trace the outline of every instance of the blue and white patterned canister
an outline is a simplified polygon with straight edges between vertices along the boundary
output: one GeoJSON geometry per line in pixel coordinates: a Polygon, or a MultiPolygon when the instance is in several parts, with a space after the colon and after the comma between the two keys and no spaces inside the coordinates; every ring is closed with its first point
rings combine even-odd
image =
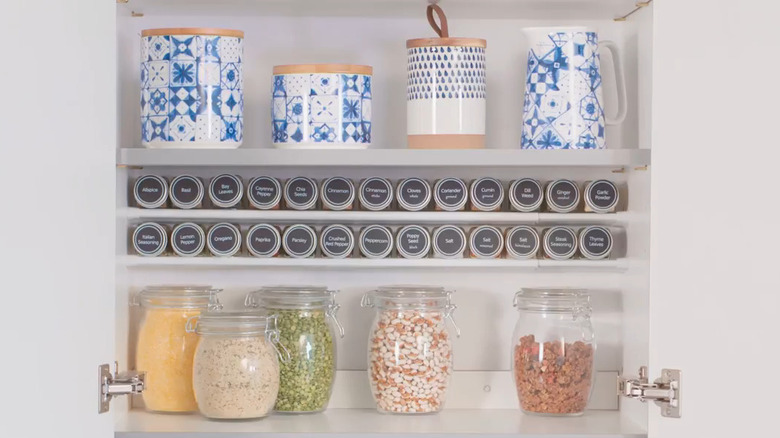
{"type": "Polygon", "coordinates": [[[149,148],[236,148],[241,145],[243,137],[243,31],[202,28],[172,28],[168,29],[152,29],[142,31],[141,50],[141,128],[142,145],[149,148]]]}
{"type": "Polygon", "coordinates": [[[272,138],[275,148],[366,148],[371,144],[372,118],[372,67],[360,65],[325,64],[275,66],[273,70],[272,113],[272,138]]]}

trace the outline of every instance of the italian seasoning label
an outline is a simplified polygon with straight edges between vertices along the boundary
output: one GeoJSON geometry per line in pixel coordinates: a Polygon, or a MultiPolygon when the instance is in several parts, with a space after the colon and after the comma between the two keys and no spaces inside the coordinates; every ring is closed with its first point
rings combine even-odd
{"type": "Polygon", "coordinates": [[[135,230],[132,237],[133,245],[137,253],[143,256],[157,256],[164,252],[167,245],[167,238],[165,230],[159,224],[153,223],[145,223],[138,226],[135,230]]]}
{"type": "Polygon", "coordinates": [[[499,181],[493,178],[486,177],[477,180],[472,183],[471,192],[472,203],[477,209],[484,210],[491,210],[501,206],[504,198],[504,192],[503,187],[499,181]]]}
{"type": "Polygon", "coordinates": [[[503,237],[500,230],[492,226],[481,226],[471,233],[470,246],[472,253],[479,258],[494,258],[498,256],[503,249],[503,237]]]}
{"type": "Polygon", "coordinates": [[[562,179],[550,183],[547,190],[547,198],[550,209],[557,212],[569,212],[575,209],[579,201],[579,190],[576,184],[569,180],[562,179]]]}
{"type": "Polygon", "coordinates": [[[203,198],[203,185],[200,180],[193,176],[186,175],[182,175],[173,180],[170,187],[170,193],[171,199],[174,205],[179,208],[193,208],[199,205],[203,198]]]}
{"type": "Polygon", "coordinates": [[[204,233],[202,229],[199,225],[192,223],[184,223],[175,227],[171,234],[171,244],[175,253],[180,256],[196,256],[201,253],[205,245],[204,233]]]}
{"type": "Polygon", "coordinates": [[[345,209],[351,206],[355,197],[355,193],[354,186],[350,180],[340,177],[332,177],[323,182],[322,191],[323,204],[327,204],[330,209],[345,209]]]}
{"type": "Polygon", "coordinates": [[[279,182],[275,178],[264,176],[260,176],[251,180],[248,186],[248,194],[250,202],[255,208],[264,209],[270,209],[278,206],[281,196],[281,187],[279,182]]]}
{"type": "Polygon", "coordinates": [[[567,259],[572,257],[576,251],[577,247],[577,240],[575,234],[571,229],[564,227],[553,227],[546,232],[544,238],[544,249],[547,256],[553,259],[562,260],[567,259]]]}
{"type": "Polygon", "coordinates": [[[316,235],[314,231],[311,227],[304,225],[294,225],[285,230],[283,241],[283,246],[286,254],[291,257],[298,258],[303,258],[311,256],[314,252],[316,248],[316,235]]]}
{"type": "Polygon", "coordinates": [[[528,226],[517,226],[508,232],[506,241],[507,253],[514,258],[531,258],[535,256],[539,247],[539,236],[535,229],[528,226]]]}
{"type": "Polygon", "coordinates": [[[316,183],[311,179],[304,177],[297,177],[288,181],[285,188],[285,199],[289,207],[296,209],[309,209],[315,206],[317,198],[318,192],[316,183]]]}
{"type": "Polygon", "coordinates": [[[448,258],[453,258],[462,257],[464,251],[466,246],[466,239],[465,234],[462,229],[456,226],[446,225],[438,228],[435,232],[433,238],[433,245],[435,254],[439,257],[448,258]]]}
{"type": "Polygon", "coordinates": [[[281,245],[279,232],[274,226],[267,224],[257,224],[251,228],[247,234],[247,247],[250,253],[257,257],[272,257],[277,254],[281,245]]]}
{"type": "Polygon", "coordinates": [[[363,255],[368,258],[383,258],[391,253],[393,245],[393,236],[390,230],[386,227],[378,225],[373,225],[366,228],[361,232],[360,239],[360,250],[363,255]]]}
{"type": "Polygon", "coordinates": [[[515,181],[512,185],[510,191],[511,203],[514,208],[519,211],[532,211],[538,209],[542,202],[543,198],[541,186],[538,181],[528,178],[515,181]]]}
{"type": "Polygon", "coordinates": [[[397,247],[399,254],[405,258],[423,258],[427,256],[430,248],[430,239],[427,231],[422,227],[414,225],[409,225],[400,230],[397,237],[397,247]]]}
{"type": "Polygon", "coordinates": [[[243,192],[243,187],[239,178],[233,175],[224,174],[216,177],[211,181],[209,195],[211,200],[216,207],[227,208],[233,207],[240,202],[243,192]]]}
{"type": "Polygon", "coordinates": [[[443,210],[448,211],[454,211],[463,208],[467,201],[467,189],[465,183],[461,180],[457,178],[445,178],[438,181],[435,186],[435,200],[438,207],[443,210]]]}
{"type": "Polygon", "coordinates": [[[618,201],[618,191],[616,186],[612,182],[605,180],[600,180],[592,182],[588,185],[585,197],[588,205],[594,212],[608,212],[615,208],[618,201]]]}
{"type": "Polygon", "coordinates": [[[228,223],[215,224],[209,231],[208,236],[208,246],[210,251],[217,256],[232,256],[240,249],[240,233],[237,227],[228,223]]]}
{"type": "Polygon", "coordinates": [[[398,198],[399,204],[403,209],[413,211],[418,211],[427,207],[431,198],[431,189],[429,185],[426,181],[419,178],[408,178],[399,184],[398,189],[398,198]]]}
{"type": "Polygon", "coordinates": [[[134,195],[136,202],[140,207],[149,208],[157,208],[163,205],[168,195],[167,190],[167,182],[162,178],[155,175],[147,175],[139,178],[134,185],[134,195]]]}
{"type": "Polygon", "coordinates": [[[600,259],[608,257],[612,248],[612,236],[609,230],[603,227],[597,226],[590,226],[581,231],[580,236],[580,250],[585,257],[589,259],[600,259]]]}
{"type": "Polygon", "coordinates": [[[383,178],[375,177],[364,180],[360,187],[360,200],[363,207],[369,210],[383,210],[391,205],[393,197],[393,188],[389,181],[383,178]]]}
{"type": "Polygon", "coordinates": [[[326,256],[332,258],[344,258],[351,254],[354,247],[354,233],[348,228],[341,225],[332,225],[325,228],[321,233],[320,240],[321,249],[326,256]]]}

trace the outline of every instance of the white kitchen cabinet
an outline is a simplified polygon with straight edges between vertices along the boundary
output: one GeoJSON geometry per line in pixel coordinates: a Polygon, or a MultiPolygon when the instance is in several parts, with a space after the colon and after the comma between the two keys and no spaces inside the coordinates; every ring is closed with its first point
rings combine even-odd
{"type": "Polygon", "coordinates": [[[488,90],[487,151],[405,151],[404,40],[432,34],[423,16],[425,0],[230,0],[14,1],[0,15],[8,41],[4,59],[15,67],[0,69],[6,100],[0,123],[4,133],[0,177],[7,187],[24,187],[33,195],[6,202],[1,221],[6,231],[3,271],[9,307],[0,322],[6,340],[1,369],[11,393],[2,426],[9,437],[179,438],[196,434],[204,438],[302,436],[582,436],[671,438],[774,435],[777,385],[770,376],[778,354],[766,334],[776,332],[776,232],[754,237],[750,230],[775,229],[771,192],[776,141],[772,136],[780,93],[774,83],[776,38],[772,19],[780,10],[769,2],[656,1],[622,21],[612,20],[634,10],[632,0],[443,0],[453,35],[487,38],[488,90]],[[341,316],[348,333],[339,343],[338,376],[330,409],[323,414],[273,417],[253,422],[211,422],[199,416],[149,415],[124,396],[111,401],[111,412],[98,415],[97,365],[117,360],[123,369],[132,364],[136,314],[128,305],[130,295],[145,285],[160,283],[208,283],[225,289],[222,301],[237,307],[248,290],[273,283],[321,283],[340,290],[341,316]],[[194,221],[341,223],[574,224],[598,223],[622,229],[620,255],[611,261],[409,260],[299,260],[138,258],[127,251],[127,227],[146,219],[164,222],[194,221]],[[491,176],[508,181],[515,177],[611,179],[627,189],[627,209],[613,214],[484,213],[298,212],[138,210],[127,206],[128,180],[145,172],[171,176],[185,171],[208,177],[228,170],[239,175],[385,177],[491,176]],[[141,28],[204,25],[246,30],[245,141],[237,151],[171,151],[138,149],[138,43],[141,28]],[[526,47],[520,30],[528,25],[589,24],[621,48],[627,74],[630,106],[627,122],[608,131],[608,151],[557,153],[518,150],[526,47]],[[380,415],[373,410],[365,372],[365,341],[372,312],[359,307],[360,295],[376,285],[399,282],[438,284],[456,289],[457,319],[464,335],[455,343],[455,375],[443,413],[410,417],[380,415]],[[512,292],[526,286],[573,286],[591,289],[599,347],[596,362],[598,375],[590,411],[580,418],[531,417],[518,412],[509,366],[510,335],[517,315],[511,307],[512,292]],[[284,151],[270,149],[269,94],[272,64],[335,61],[374,65],[374,149],[366,151],[284,151]],[[619,374],[632,375],[647,364],[651,382],[665,368],[683,370],[682,418],[663,418],[657,406],[617,397],[614,389],[619,374]],[[748,366],[754,381],[735,379],[748,366]],[[46,32],[29,30],[31,21],[46,32]]]}

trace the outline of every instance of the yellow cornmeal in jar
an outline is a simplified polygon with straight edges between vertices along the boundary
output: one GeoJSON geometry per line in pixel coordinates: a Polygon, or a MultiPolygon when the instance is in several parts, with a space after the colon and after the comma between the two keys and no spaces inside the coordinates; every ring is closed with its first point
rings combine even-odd
{"type": "Polygon", "coordinates": [[[170,412],[188,412],[197,410],[192,383],[193,361],[199,335],[192,333],[186,333],[185,328],[188,318],[201,314],[199,309],[191,309],[148,308],[139,332],[136,356],[136,368],[147,373],[143,398],[147,410],[170,412]]]}

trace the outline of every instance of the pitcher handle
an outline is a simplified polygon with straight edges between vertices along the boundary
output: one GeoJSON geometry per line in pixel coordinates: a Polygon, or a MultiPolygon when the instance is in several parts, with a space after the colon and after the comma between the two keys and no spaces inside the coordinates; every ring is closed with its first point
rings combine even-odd
{"type": "Polygon", "coordinates": [[[627,94],[623,66],[617,45],[612,41],[604,40],[599,42],[599,48],[603,47],[610,51],[614,66],[616,80],[618,99],[618,113],[614,118],[608,117],[605,113],[605,121],[607,125],[616,125],[621,123],[625,120],[627,113],[627,94]]]}
{"type": "Polygon", "coordinates": [[[449,38],[448,25],[446,16],[442,8],[436,4],[428,4],[426,13],[429,23],[433,29],[438,35],[441,38],[449,38]],[[433,15],[434,10],[438,16],[441,26],[437,25],[433,15]]]}

